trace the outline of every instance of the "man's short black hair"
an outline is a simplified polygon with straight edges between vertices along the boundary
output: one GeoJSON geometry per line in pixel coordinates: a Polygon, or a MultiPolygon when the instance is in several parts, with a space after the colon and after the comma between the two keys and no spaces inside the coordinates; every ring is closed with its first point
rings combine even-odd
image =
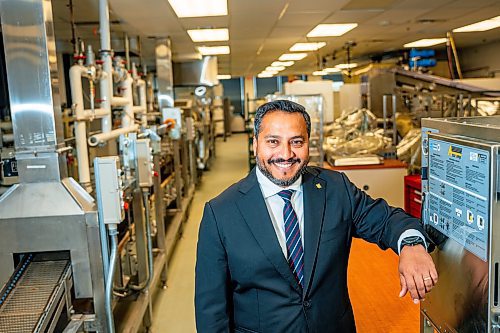
{"type": "Polygon", "coordinates": [[[276,111],[279,111],[291,113],[299,113],[303,116],[306,123],[307,130],[308,136],[310,136],[311,126],[311,122],[310,117],[303,106],[297,103],[287,100],[278,100],[269,102],[262,105],[258,108],[255,115],[254,124],[254,134],[257,139],[260,129],[263,117],[268,113],[276,111]]]}

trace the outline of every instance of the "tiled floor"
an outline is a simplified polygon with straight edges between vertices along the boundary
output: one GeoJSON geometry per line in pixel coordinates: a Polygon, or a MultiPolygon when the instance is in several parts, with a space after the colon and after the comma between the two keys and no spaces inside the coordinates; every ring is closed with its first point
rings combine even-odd
{"type": "MultiPolygon", "coordinates": [[[[189,218],[184,227],[183,237],[179,240],[168,269],[168,289],[158,291],[154,306],[154,333],[187,333],[196,332],[194,317],[194,270],[198,227],[201,219],[204,203],[247,174],[248,169],[247,158],[247,135],[240,134],[231,136],[226,142],[218,139],[216,157],[209,171],[204,173],[202,183],[197,189],[191,207],[189,218]]],[[[409,298],[399,299],[399,281],[397,269],[397,256],[390,251],[383,252],[375,245],[356,240],[353,245],[349,267],[349,286],[357,323],[358,333],[413,333],[419,331],[418,306],[414,305],[409,298]]]]}

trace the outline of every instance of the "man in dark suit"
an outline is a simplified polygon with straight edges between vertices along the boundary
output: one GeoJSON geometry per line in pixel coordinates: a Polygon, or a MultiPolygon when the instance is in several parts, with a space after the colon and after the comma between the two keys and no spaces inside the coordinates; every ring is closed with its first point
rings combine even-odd
{"type": "Polygon", "coordinates": [[[431,258],[426,251],[424,233],[419,222],[400,209],[392,208],[382,199],[375,200],[354,186],[344,174],[316,167],[308,167],[310,123],[309,116],[301,105],[288,101],[276,101],[265,104],[258,109],[255,117],[254,144],[257,166],[249,175],[206,204],[200,228],[197,254],[195,302],[197,330],[201,333],[224,332],[349,333],[356,332],[353,313],[347,290],[347,266],[352,237],[360,237],[385,249],[390,248],[400,255],[399,269],[401,282],[400,298],[409,292],[416,303],[428,293],[437,281],[438,276],[431,258]]]}

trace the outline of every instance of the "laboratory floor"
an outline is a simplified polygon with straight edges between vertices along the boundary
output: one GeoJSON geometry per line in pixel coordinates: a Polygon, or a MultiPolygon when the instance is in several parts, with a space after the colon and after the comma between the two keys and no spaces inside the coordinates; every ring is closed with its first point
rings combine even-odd
{"type": "MultiPolygon", "coordinates": [[[[198,229],[205,202],[217,195],[229,186],[245,176],[248,171],[247,140],[246,134],[234,134],[225,141],[217,139],[216,156],[209,170],[203,174],[202,182],[197,188],[192,202],[188,220],[183,227],[183,232],[168,267],[168,276],[167,289],[158,291],[154,300],[154,316],[153,333],[187,333],[196,332],[194,314],[194,272],[198,229]]],[[[406,332],[415,333],[419,331],[419,305],[414,305],[409,298],[399,299],[399,280],[397,268],[398,258],[392,251],[382,251],[375,245],[359,240],[355,240],[352,247],[349,268],[349,290],[354,309],[358,333],[397,333],[406,332]]]]}

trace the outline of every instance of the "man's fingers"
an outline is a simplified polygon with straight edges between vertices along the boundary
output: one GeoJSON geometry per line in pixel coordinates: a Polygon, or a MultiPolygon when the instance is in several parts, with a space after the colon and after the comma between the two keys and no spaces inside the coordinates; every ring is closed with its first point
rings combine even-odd
{"type": "Polygon", "coordinates": [[[417,286],[412,275],[408,274],[407,273],[404,277],[406,282],[407,288],[411,296],[415,303],[418,303],[418,301],[420,298],[417,290],[417,286]]]}
{"type": "Polygon", "coordinates": [[[399,275],[400,279],[400,282],[401,290],[399,294],[399,297],[404,297],[408,291],[407,284],[406,286],[406,281],[402,274],[399,275]]]}

